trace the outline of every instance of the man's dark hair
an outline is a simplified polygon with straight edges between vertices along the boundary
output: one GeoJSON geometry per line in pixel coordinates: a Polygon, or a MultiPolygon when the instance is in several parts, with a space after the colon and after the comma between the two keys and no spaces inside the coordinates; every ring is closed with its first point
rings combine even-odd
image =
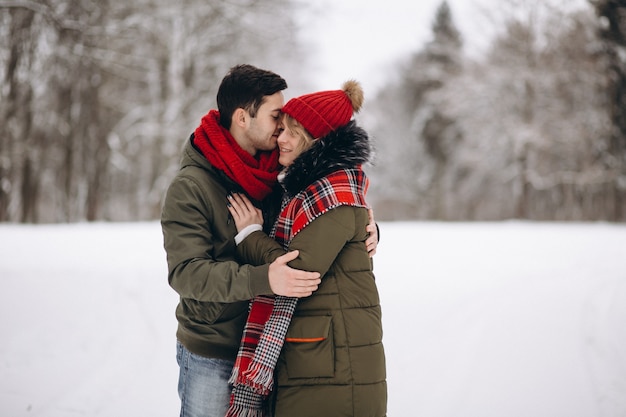
{"type": "Polygon", "coordinates": [[[243,64],[232,67],[222,81],[218,90],[217,97],[217,104],[220,115],[220,123],[225,129],[230,129],[232,116],[234,112],[237,108],[242,108],[248,111],[252,117],[256,117],[256,114],[259,108],[263,103],[266,96],[272,95],[287,88],[287,83],[282,77],[270,71],[264,70],[247,64],[243,64]]]}

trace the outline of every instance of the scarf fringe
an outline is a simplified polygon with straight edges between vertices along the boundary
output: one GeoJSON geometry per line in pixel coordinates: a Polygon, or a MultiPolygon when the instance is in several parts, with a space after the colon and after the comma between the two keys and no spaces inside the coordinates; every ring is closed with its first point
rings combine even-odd
{"type": "Polygon", "coordinates": [[[232,374],[228,381],[229,384],[233,386],[243,385],[260,395],[267,396],[272,391],[274,379],[273,370],[259,364],[252,364],[251,368],[241,373],[239,367],[233,368],[232,374]]]}
{"type": "Polygon", "coordinates": [[[236,384],[239,377],[240,370],[239,366],[235,366],[232,371],[231,375],[228,381],[229,386],[230,385],[234,385],[236,384]]]}
{"type": "Polygon", "coordinates": [[[273,370],[267,367],[257,363],[252,365],[251,367],[242,374],[242,379],[245,380],[244,384],[250,387],[257,393],[264,396],[268,396],[273,387],[273,370]]]}
{"type": "Polygon", "coordinates": [[[231,405],[227,411],[225,417],[264,417],[264,413],[262,409],[252,409],[245,407],[242,405],[231,405]]]}

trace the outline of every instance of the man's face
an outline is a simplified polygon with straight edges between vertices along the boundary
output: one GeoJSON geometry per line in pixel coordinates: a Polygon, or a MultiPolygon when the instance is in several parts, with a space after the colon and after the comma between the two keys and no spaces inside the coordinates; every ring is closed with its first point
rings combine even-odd
{"type": "Polygon", "coordinates": [[[279,128],[281,117],[281,109],[284,103],[284,98],[282,92],[278,92],[270,96],[266,96],[264,103],[260,107],[255,118],[249,117],[249,123],[247,124],[246,137],[252,147],[257,151],[270,151],[275,149],[279,133],[279,128]]]}

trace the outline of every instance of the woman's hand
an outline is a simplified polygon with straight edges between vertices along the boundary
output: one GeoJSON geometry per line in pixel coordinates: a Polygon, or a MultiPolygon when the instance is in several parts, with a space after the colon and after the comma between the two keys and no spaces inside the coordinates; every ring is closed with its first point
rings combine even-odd
{"type": "Polygon", "coordinates": [[[374,219],[374,214],[373,209],[369,208],[369,216],[370,222],[366,228],[366,230],[369,234],[369,235],[365,243],[370,257],[372,257],[376,254],[377,246],[379,239],[378,233],[378,229],[374,219]]]}
{"type": "Polygon", "coordinates": [[[249,225],[256,224],[263,225],[263,220],[262,211],[254,206],[246,196],[238,193],[233,193],[228,196],[228,208],[234,220],[238,232],[239,232],[249,225]]]}

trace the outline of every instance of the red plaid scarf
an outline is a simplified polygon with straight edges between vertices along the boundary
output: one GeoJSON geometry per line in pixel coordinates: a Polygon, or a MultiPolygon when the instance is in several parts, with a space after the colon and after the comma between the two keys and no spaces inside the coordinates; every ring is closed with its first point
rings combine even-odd
{"type": "MultiPolygon", "coordinates": [[[[297,303],[297,298],[278,296],[257,296],[251,302],[249,315],[244,331],[240,347],[230,381],[233,385],[230,406],[225,417],[261,417],[265,415],[264,401],[273,388],[273,378],[274,368],[281,351],[290,322],[297,303]]],[[[313,220],[331,209],[344,205],[367,207],[365,196],[368,186],[368,180],[361,168],[340,170],[320,179],[288,201],[279,216],[270,235],[276,239],[287,250],[293,237],[313,220]]]]}
{"type": "Polygon", "coordinates": [[[194,132],[194,143],[209,162],[216,168],[222,171],[231,179],[238,184],[253,198],[259,201],[269,195],[276,183],[279,168],[278,159],[279,154],[277,150],[270,152],[259,152],[256,158],[240,147],[229,131],[219,124],[219,112],[213,109],[202,118],[201,123],[194,132]]]}

